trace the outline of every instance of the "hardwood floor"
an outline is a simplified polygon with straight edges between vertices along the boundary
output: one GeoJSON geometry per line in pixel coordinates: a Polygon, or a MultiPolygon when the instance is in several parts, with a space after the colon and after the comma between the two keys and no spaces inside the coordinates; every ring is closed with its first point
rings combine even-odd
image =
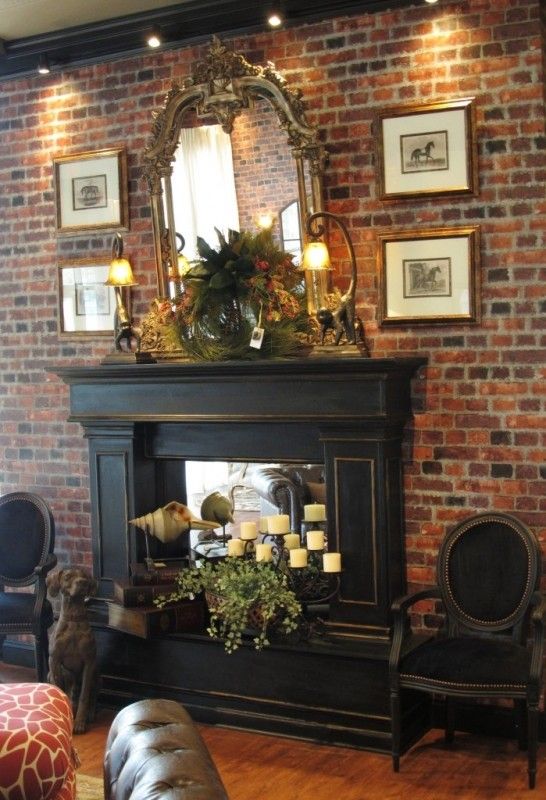
{"type": "MultiPolygon", "coordinates": [[[[457,734],[454,747],[444,748],[442,731],[432,731],[401,759],[401,773],[393,775],[389,756],[344,748],[325,746],[200,724],[200,730],[222,777],[231,800],[337,800],[427,800],[520,800],[543,796],[546,791],[546,745],[540,744],[539,752],[538,788],[531,794],[527,788],[526,754],[518,751],[515,741],[457,734]]],[[[80,773],[100,776],[105,739],[115,712],[103,708],[87,733],[76,737],[75,743],[81,762],[80,773]]],[[[0,682],[35,681],[33,671],[0,664],[0,682]]]]}

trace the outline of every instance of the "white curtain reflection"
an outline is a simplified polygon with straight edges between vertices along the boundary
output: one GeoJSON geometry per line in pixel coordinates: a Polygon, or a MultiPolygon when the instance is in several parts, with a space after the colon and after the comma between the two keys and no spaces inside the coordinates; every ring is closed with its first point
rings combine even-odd
{"type": "Polygon", "coordinates": [[[223,131],[220,124],[202,127],[182,129],[171,178],[174,210],[177,230],[185,239],[184,253],[189,260],[197,258],[196,241],[198,235],[204,238],[212,248],[217,248],[218,242],[215,226],[226,236],[228,229],[239,230],[239,221],[230,136],[223,131]]]}

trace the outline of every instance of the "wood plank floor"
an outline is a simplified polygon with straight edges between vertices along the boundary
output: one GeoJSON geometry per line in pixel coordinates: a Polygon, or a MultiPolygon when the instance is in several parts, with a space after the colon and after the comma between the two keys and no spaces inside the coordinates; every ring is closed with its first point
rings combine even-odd
{"type": "MultiPolygon", "coordinates": [[[[537,789],[532,793],[527,789],[526,754],[518,751],[515,741],[458,734],[453,748],[444,748],[442,731],[432,731],[402,758],[400,774],[392,774],[390,757],[346,748],[325,746],[212,726],[199,725],[200,730],[222,777],[231,800],[365,800],[512,800],[546,797],[546,745],[540,744],[537,789]]],[[[101,708],[88,732],[74,739],[82,764],[79,772],[100,777],[105,740],[114,712],[101,708]]],[[[0,683],[34,679],[33,671],[0,664],[0,683]]]]}

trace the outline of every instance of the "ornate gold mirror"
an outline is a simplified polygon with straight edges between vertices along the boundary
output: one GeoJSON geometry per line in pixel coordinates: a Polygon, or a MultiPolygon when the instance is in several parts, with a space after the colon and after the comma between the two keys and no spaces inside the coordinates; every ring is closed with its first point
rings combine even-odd
{"type": "MultiPolygon", "coordinates": [[[[167,95],[163,108],[155,115],[151,137],[145,152],[145,175],[148,182],[151,198],[159,297],[168,297],[170,285],[178,276],[178,257],[181,242],[188,239],[186,216],[179,206],[184,194],[191,192],[186,183],[174,180],[173,171],[177,168],[186,133],[195,129],[215,126],[230,136],[240,220],[246,224],[255,189],[245,185],[245,171],[250,162],[261,165],[268,177],[258,181],[270,183],[271,194],[276,197],[278,207],[271,209],[278,220],[281,243],[294,252],[304,244],[305,222],[309,214],[322,209],[322,173],[325,154],[316,129],[307,123],[300,90],[292,89],[270,63],[264,67],[251,64],[240,54],[228,49],[215,36],[204,60],[197,63],[191,76],[185,80],[182,87],[175,83],[167,95]],[[293,188],[280,194],[275,185],[275,172],[285,170],[286,159],[281,152],[285,147],[293,172],[293,188]]],[[[205,202],[224,192],[226,184],[218,171],[216,180],[208,180],[205,189],[205,202]]],[[[208,226],[219,226],[218,220],[211,218],[208,226]]]]}

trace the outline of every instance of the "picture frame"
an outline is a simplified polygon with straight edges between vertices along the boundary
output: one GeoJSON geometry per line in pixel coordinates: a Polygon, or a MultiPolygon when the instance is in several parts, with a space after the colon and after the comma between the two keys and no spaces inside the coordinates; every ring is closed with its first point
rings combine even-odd
{"type": "Polygon", "coordinates": [[[105,285],[109,270],[110,260],[106,259],[80,259],[62,262],[58,265],[59,335],[66,337],[82,337],[113,336],[116,306],[115,287],[105,285]]]}
{"type": "Polygon", "coordinates": [[[461,228],[431,229],[424,231],[416,230],[379,234],[378,253],[380,284],[379,322],[381,326],[408,324],[477,324],[480,319],[480,229],[478,225],[461,228]]]}
{"type": "Polygon", "coordinates": [[[111,229],[128,230],[128,201],[127,156],[125,148],[120,147],[60,156],[53,158],[56,208],[56,229],[58,234],[72,235],[84,232],[111,229]]]}
{"type": "Polygon", "coordinates": [[[381,200],[416,198],[434,195],[475,195],[478,189],[477,152],[474,97],[464,99],[390,108],[377,113],[374,124],[378,189],[378,195],[381,200]]]}

